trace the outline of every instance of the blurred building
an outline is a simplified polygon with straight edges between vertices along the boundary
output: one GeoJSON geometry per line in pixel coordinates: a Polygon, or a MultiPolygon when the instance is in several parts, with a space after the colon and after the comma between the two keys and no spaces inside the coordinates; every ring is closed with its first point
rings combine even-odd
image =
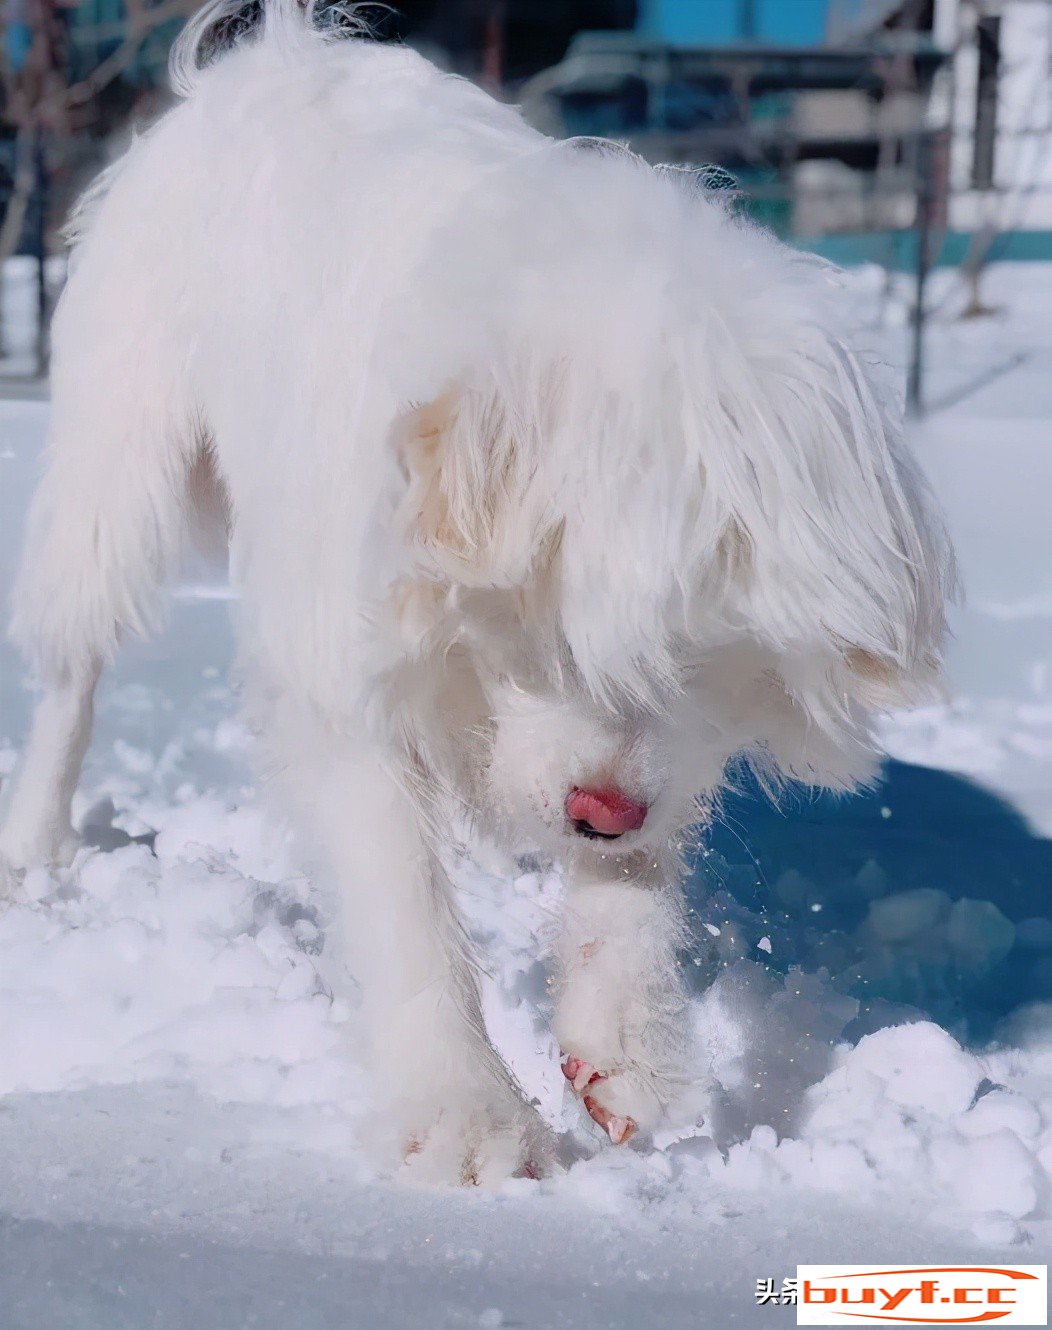
{"type": "Polygon", "coordinates": [[[949,226],[966,232],[987,224],[997,211],[1002,230],[1036,233],[1052,229],[1052,5],[1048,0],[927,0],[911,5],[898,0],[829,0],[828,40],[836,43],[871,37],[877,21],[885,27],[906,22],[924,27],[949,58],[945,73],[935,82],[935,100],[928,113],[931,124],[949,126],[951,142],[947,172],[949,226]]]}
{"type": "MultiPolygon", "coordinates": [[[[1052,7],[1047,0],[706,0],[641,0],[636,30],[629,34],[583,33],[572,42],[564,61],[529,84],[524,93],[529,116],[552,132],[622,136],[648,159],[721,163],[739,175],[753,211],[787,234],[819,245],[824,236],[894,237],[914,225],[921,194],[930,224],[951,234],[946,254],[963,251],[965,233],[995,227],[1005,248],[1052,255],[1052,178],[1049,64],[1052,57],[1052,7]]],[[[825,247],[843,258],[862,254],[835,245],[825,247]]]]}
{"type": "Polygon", "coordinates": [[[965,231],[996,223],[1004,233],[1018,233],[1017,249],[1021,256],[1052,257],[1052,245],[1040,239],[1052,226],[1052,4],[1045,0],[937,0],[935,37],[953,52],[952,76],[943,90],[947,103],[943,111],[954,127],[950,172],[952,225],[965,231]]]}
{"type": "MultiPolygon", "coordinates": [[[[622,138],[651,160],[722,164],[739,178],[750,210],[784,235],[845,261],[867,258],[892,266],[916,266],[922,248],[940,251],[944,261],[979,264],[990,257],[1052,257],[1052,0],[399,0],[367,9],[378,40],[402,41],[522,106],[533,123],[550,132],[622,138]]],[[[171,41],[200,0],[0,0],[0,262],[19,251],[39,258],[37,362],[43,364],[47,313],[55,291],[45,289],[43,258],[62,249],[59,228],[76,193],[128,140],[132,124],[152,119],[167,101],[166,64],[171,41]]],[[[0,289],[0,358],[4,338],[0,289]]],[[[247,16],[261,0],[244,0],[247,16]]]]}

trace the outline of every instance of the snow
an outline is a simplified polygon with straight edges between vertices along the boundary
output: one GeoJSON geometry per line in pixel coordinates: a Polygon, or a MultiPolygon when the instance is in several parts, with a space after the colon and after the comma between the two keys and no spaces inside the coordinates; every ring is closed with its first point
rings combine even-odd
{"type": "MultiPolygon", "coordinates": [[[[690,889],[697,1079],[654,1142],[606,1148],[567,1095],[546,1021],[545,941],[562,886],[545,865],[463,860],[458,872],[473,928],[488,958],[484,1006],[494,1039],[561,1138],[562,1174],[539,1183],[515,1181],[496,1194],[409,1191],[380,1173],[368,1148],[374,1094],[362,1069],[356,1001],[326,943],[327,905],[300,871],[285,833],[262,820],[228,671],[232,644],[222,592],[196,571],[175,596],[170,629],[152,643],[131,643],[101,691],[98,726],[76,809],[89,844],[68,873],[30,875],[26,900],[0,916],[0,1322],[6,1330],[40,1327],[319,1330],[397,1326],[674,1326],[770,1324],[778,1314],[754,1305],[755,1279],[793,1275],[798,1261],[1047,1261],[1052,1227],[1052,763],[1052,531],[1048,522],[1052,267],[994,268],[986,297],[1004,306],[992,321],[954,322],[952,275],[937,276],[929,394],[940,406],[916,429],[916,445],[948,513],[970,598],[955,614],[950,697],[882,727],[893,762],[883,789],[854,801],[812,800],[771,812],[743,791],[701,856],[690,889]]],[[[47,417],[45,402],[0,401],[0,572],[9,581],[47,417]]],[[[0,773],[11,770],[30,702],[7,647],[0,659],[0,773]]],[[[853,275],[862,309],[875,319],[881,284],[868,270],[853,275]]],[[[892,296],[880,335],[896,343],[901,302],[892,296]]]]}

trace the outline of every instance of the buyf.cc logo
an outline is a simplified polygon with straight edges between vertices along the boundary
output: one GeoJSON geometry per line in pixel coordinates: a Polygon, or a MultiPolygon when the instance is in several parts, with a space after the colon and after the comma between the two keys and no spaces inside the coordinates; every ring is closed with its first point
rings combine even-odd
{"type": "Polygon", "coordinates": [[[1047,1265],[898,1267],[890,1266],[807,1266],[797,1268],[798,1325],[976,1325],[993,1324],[1047,1326],[1047,1265]]]}

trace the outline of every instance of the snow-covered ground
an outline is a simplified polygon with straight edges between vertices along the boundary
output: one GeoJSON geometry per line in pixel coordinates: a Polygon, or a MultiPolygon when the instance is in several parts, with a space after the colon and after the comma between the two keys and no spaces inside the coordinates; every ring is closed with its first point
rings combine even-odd
{"type": "MultiPolygon", "coordinates": [[[[263,825],[227,673],[232,643],[222,596],[194,580],[180,590],[164,637],[130,645],[105,685],[78,808],[89,846],[68,874],[30,876],[26,900],[0,916],[0,1327],[5,1329],[383,1330],[384,1326],[675,1327],[793,1324],[793,1309],[755,1306],[755,1280],[794,1274],[798,1262],[1046,1261],[1052,1252],[1052,841],[1052,435],[1052,267],[994,269],[987,294],[1004,312],[984,322],[953,322],[953,276],[940,274],[934,296],[946,304],[931,339],[930,414],[915,444],[947,509],[970,598],[956,614],[950,700],[883,725],[892,762],[885,787],[856,801],[805,800],[773,812],[743,792],[701,856],[691,888],[698,1087],[656,1142],[608,1148],[568,1101],[545,1022],[544,938],[559,884],[555,873],[492,862],[463,864],[464,900],[490,961],[485,1004],[495,1040],[563,1138],[564,1174],[540,1183],[516,1181],[497,1194],[409,1191],[378,1172],[363,1144],[372,1096],[360,1063],[354,993],[333,998],[336,962],[323,948],[327,916],[280,831],[263,825]]],[[[9,583],[46,422],[45,402],[0,400],[0,583],[9,583]]],[[[0,678],[0,770],[10,770],[28,715],[18,664],[4,647],[0,678]]],[[[877,274],[853,274],[861,311],[877,308],[877,274]]],[[[901,305],[893,300],[882,337],[896,350],[901,305]]]]}

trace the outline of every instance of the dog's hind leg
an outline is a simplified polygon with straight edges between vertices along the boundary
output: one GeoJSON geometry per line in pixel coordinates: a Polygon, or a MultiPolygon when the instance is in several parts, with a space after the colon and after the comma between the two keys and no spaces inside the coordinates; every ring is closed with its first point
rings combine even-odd
{"type": "MultiPolygon", "coordinates": [[[[112,657],[123,630],[143,631],[152,624],[157,590],[173,562],[183,529],[190,467],[201,437],[177,383],[181,358],[159,333],[164,320],[155,312],[148,323],[143,310],[104,307],[97,274],[85,263],[91,281],[83,288],[84,272],[75,273],[58,319],[48,466],[31,507],[23,564],[15,594],[11,632],[43,689],[19,769],[6,785],[0,839],[0,895],[28,867],[67,864],[76,848],[70,818],[71,801],[91,731],[93,693],[100,670],[112,657]]],[[[104,299],[118,300],[108,287],[104,299]]]]}
{"type": "Polygon", "coordinates": [[[49,686],[37,706],[11,797],[7,802],[0,839],[0,897],[14,886],[14,877],[25,868],[43,865],[66,865],[72,858],[78,843],[71,824],[71,805],[83,758],[90,740],[94,690],[99,670],[90,666],[80,674],[49,686]]]}

